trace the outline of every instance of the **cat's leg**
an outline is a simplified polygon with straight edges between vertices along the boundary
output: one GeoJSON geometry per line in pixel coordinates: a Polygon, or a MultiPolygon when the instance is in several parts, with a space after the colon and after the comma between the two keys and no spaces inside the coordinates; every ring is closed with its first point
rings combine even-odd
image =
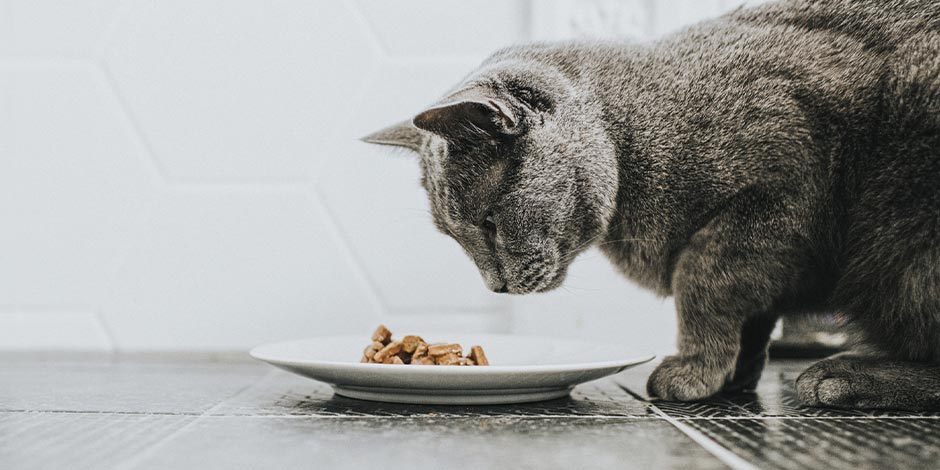
{"type": "Polygon", "coordinates": [[[797,389],[801,401],[808,406],[854,409],[899,409],[917,411],[940,410],[940,364],[900,361],[878,356],[862,356],[847,354],[833,357],[816,363],[800,375],[797,380],[797,389]]]}
{"type": "Polygon", "coordinates": [[[852,276],[839,289],[838,301],[843,312],[863,336],[868,350],[842,354],[814,364],[797,379],[797,388],[802,403],[811,406],[868,409],[940,410],[940,288],[940,249],[922,247],[935,242],[929,234],[922,237],[912,237],[906,242],[887,239],[882,245],[871,243],[864,259],[857,257],[851,267],[852,276]]]}
{"type": "Polygon", "coordinates": [[[766,315],[752,318],[745,322],[741,336],[741,345],[731,382],[724,387],[723,391],[730,392],[754,390],[759,380],[768,359],[768,351],[771,335],[779,317],[772,315],[766,315]]]}
{"type": "MultiPolygon", "coordinates": [[[[754,192],[740,198],[695,235],[678,258],[673,274],[673,287],[678,317],[679,336],[678,340],[679,354],[665,358],[648,379],[647,390],[650,395],[664,399],[687,401],[706,398],[720,391],[733,380],[739,357],[752,366],[761,359],[752,352],[763,348],[770,324],[762,324],[756,341],[744,340],[745,327],[752,318],[775,316],[772,310],[774,303],[787,293],[797,291],[806,257],[799,245],[798,217],[780,211],[787,204],[774,204],[768,195],[754,192]],[[749,358],[741,356],[742,348],[746,343],[751,353],[749,358]]],[[[747,386],[752,381],[742,380],[747,386]]]]}

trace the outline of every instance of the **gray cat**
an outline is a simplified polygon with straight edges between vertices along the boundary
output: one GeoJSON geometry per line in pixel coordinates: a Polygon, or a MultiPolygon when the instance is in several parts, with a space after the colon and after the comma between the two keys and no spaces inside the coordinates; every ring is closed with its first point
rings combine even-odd
{"type": "Polygon", "coordinates": [[[940,1],[824,1],[794,0],[736,11],[651,44],[588,43],[534,44],[505,49],[495,53],[440,101],[411,120],[369,135],[365,141],[405,147],[417,151],[436,226],[461,244],[493,291],[523,294],[559,287],[573,258],[596,244],[626,276],[664,296],[674,295],[679,321],[679,354],[666,358],[647,381],[649,394],[668,400],[699,400],[719,392],[754,388],[764,366],[769,335],[780,315],[836,310],[859,333],[863,348],[816,363],[796,380],[800,397],[806,405],[856,408],[940,409],[940,1]]]}

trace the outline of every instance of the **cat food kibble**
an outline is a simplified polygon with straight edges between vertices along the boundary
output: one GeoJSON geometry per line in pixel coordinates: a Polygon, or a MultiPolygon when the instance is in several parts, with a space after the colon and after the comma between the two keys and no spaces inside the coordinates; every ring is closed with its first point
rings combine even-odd
{"type": "Polygon", "coordinates": [[[436,344],[434,345],[430,345],[428,349],[429,350],[428,354],[433,357],[442,356],[448,354],[454,354],[458,356],[462,355],[462,347],[458,344],[436,344]]]}
{"type": "Polygon", "coordinates": [[[361,362],[370,362],[378,351],[384,348],[384,346],[381,342],[375,341],[369,345],[365,348],[361,362]]]}
{"type": "Polygon", "coordinates": [[[392,341],[380,350],[374,354],[373,359],[374,362],[384,362],[392,356],[394,356],[401,351],[402,347],[402,343],[397,341],[392,341]]]}
{"type": "Polygon", "coordinates": [[[425,341],[419,336],[409,335],[402,338],[403,351],[407,353],[414,353],[419,345],[425,341]]]}
{"type": "Polygon", "coordinates": [[[473,346],[469,355],[468,356],[469,359],[474,362],[478,365],[484,366],[489,365],[488,361],[482,347],[478,346],[473,346]]]}
{"type": "Polygon", "coordinates": [[[391,333],[384,325],[380,325],[375,331],[372,336],[372,341],[381,343],[386,344],[390,341],[391,337],[391,333]]]}
{"type": "Polygon", "coordinates": [[[476,345],[471,347],[468,356],[464,357],[461,345],[454,343],[448,343],[428,344],[421,336],[407,335],[399,341],[392,340],[392,333],[383,325],[379,325],[372,336],[372,342],[364,349],[361,362],[381,364],[440,365],[471,366],[476,365],[485,366],[489,364],[481,346],[476,345]]]}

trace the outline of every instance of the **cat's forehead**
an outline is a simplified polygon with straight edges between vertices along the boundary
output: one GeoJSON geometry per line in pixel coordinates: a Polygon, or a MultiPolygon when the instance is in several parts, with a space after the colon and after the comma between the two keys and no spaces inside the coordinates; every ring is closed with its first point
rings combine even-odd
{"type": "Polygon", "coordinates": [[[432,201],[432,212],[441,217],[447,222],[453,224],[477,219],[494,204],[505,181],[510,163],[505,159],[497,159],[457,154],[459,155],[448,155],[428,156],[424,165],[426,186],[432,201]]]}
{"type": "Polygon", "coordinates": [[[464,80],[457,88],[480,87],[487,88],[494,91],[513,93],[523,89],[537,90],[557,99],[571,91],[571,85],[568,79],[555,68],[550,67],[538,61],[522,58],[509,57],[496,60],[492,59],[486,62],[471,75],[464,80]]]}

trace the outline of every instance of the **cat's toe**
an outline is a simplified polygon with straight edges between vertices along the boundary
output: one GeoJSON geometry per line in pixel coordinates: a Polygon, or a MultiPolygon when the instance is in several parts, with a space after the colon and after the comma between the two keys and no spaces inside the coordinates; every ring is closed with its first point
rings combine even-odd
{"type": "Polygon", "coordinates": [[[818,387],[825,378],[825,374],[813,365],[801,374],[796,380],[796,386],[797,394],[801,403],[807,406],[824,406],[818,397],[818,387]]]}
{"type": "Polygon", "coordinates": [[[712,370],[702,363],[693,359],[673,356],[666,358],[654,371],[649,378],[647,384],[647,393],[654,397],[666,400],[683,401],[691,401],[700,400],[711,396],[720,391],[725,381],[725,374],[712,370]]]}
{"type": "Polygon", "coordinates": [[[847,368],[842,364],[824,361],[811,367],[797,378],[796,385],[798,395],[800,400],[804,405],[814,407],[826,407],[848,409],[854,409],[878,407],[877,398],[870,393],[866,393],[865,388],[859,382],[863,377],[847,368]]]}
{"type": "Polygon", "coordinates": [[[836,407],[853,407],[857,400],[851,382],[843,378],[837,377],[831,377],[821,380],[816,386],[815,394],[818,402],[824,405],[836,407]]]}

